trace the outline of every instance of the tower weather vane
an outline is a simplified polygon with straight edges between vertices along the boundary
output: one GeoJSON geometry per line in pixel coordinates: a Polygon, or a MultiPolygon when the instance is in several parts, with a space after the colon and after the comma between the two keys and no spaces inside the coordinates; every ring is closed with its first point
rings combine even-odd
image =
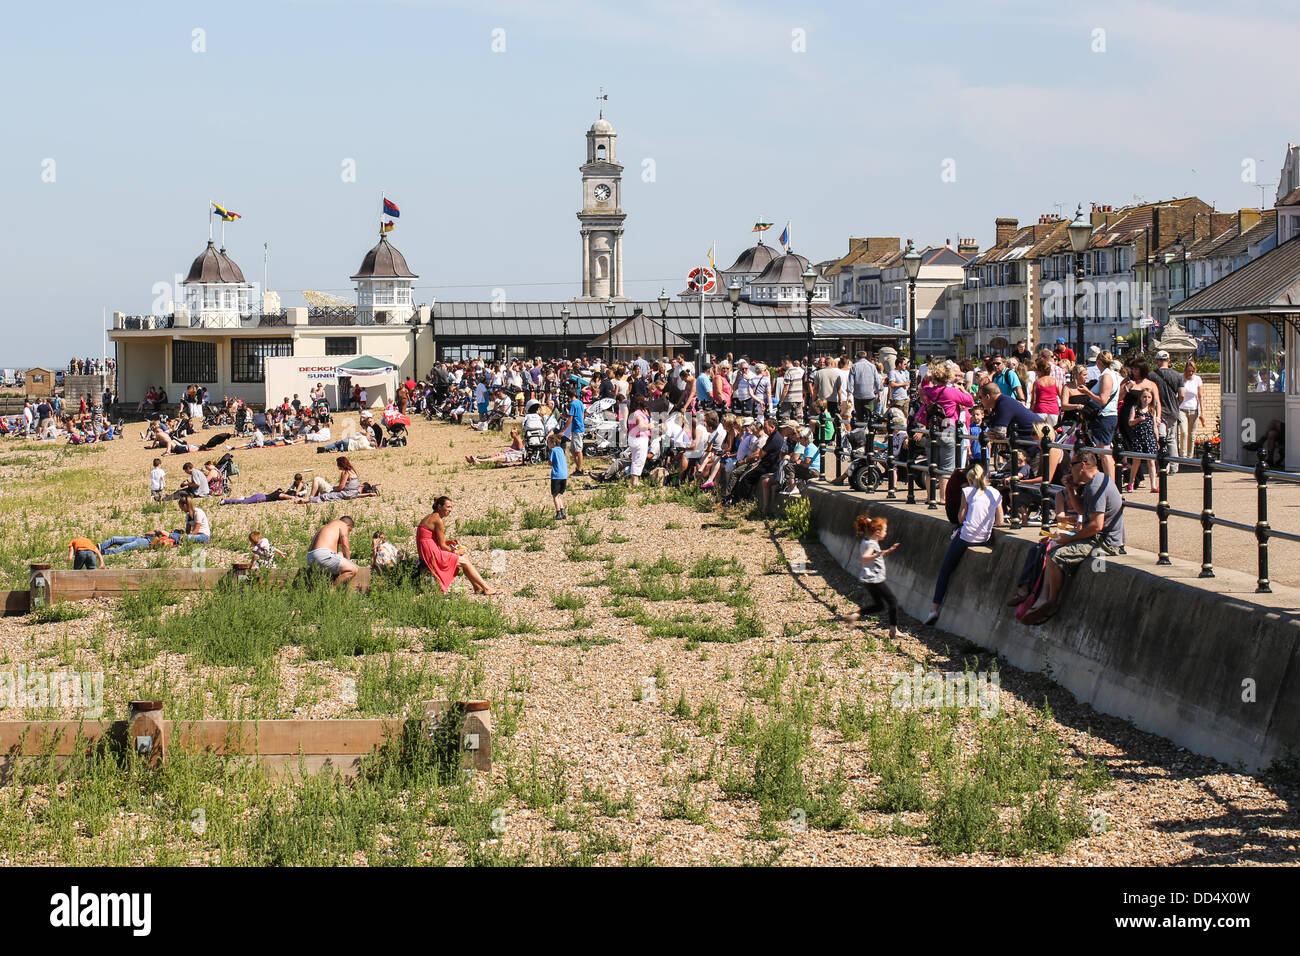
{"type": "Polygon", "coordinates": [[[608,100],[608,95],[604,90],[603,85],[601,85],[599,94],[597,98],[600,105],[599,108],[599,118],[603,119],[603,103],[608,100]]]}

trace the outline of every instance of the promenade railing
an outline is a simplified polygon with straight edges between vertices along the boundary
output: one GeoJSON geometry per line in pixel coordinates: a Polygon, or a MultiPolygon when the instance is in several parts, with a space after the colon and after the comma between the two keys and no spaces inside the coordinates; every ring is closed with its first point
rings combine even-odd
{"type": "Polygon", "coordinates": [[[942,431],[951,433],[954,467],[943,467],[940,460],[941,429],[936,423],[924,428],[911,423],[901,426],[874,418],[868,422],[853,421],[855,429],[866,428],[865,451],[853,451],[837,419],[832,447],[820,446],[825,475],[829,479],[833,460],[835,482],[842,482],[845,469],[864,457],[883,470],[886,500],[897,500],[900,493],[899,481],[906,480],[906,504],[918,504],[917,492],[923,489],[928,510],[938,510],[938,483],[949,479],[956,467],[964,467],[963,450],[971,442],[980,442],[989,474],[1005,481],[1010,528],[1022,528],[1017,493],[1026,482],[1019,477],[1014,450],[1025,450],[1028,458],[1036,458],[1034,483],[1039,491],[1038,520],[1043,534],[1050,533],[1055,519],[1054,497],[1065,487],[1052,481],[1057,464],[1075,451],[1090,451],[1115,461],[1117,474],[1120,459],[1154,462],[1159,495],[1155,504],[1144,504],[1126,496],[1124,507],[1155,513],[1158,524],[1158,566],[1170,566],[1169,523],[1171,518],[1198,522],[1201,528],[1201,578],[1215,578],[1213,558],[1215,529],[1224,528],[1253,535],[1256,540],[1257,593],[1271,593],[1269,574],[1269,543],[1273,538],[1300,543],[1300,535],[1272,527],[1269,521],[1269,492],[1275,483],[1300,484],[1300,474],[1269,469],[1263,445],[1253,467],[1215,461],[1208,448],[1199,459],[1167,455],[1163,444],[1152,454],[1053,440],[1048,429],[1040,437],[1027,436],[1013,423],[1003,436],[985,431],[973,436],[954,421],[942,431]],[[1217,516],[1214,509],[1215,478],[1222,475],[1251,475],[1256,485],[1256,519],[1253,524],[1217,516]],[[1198,469],[1202,477],[1199,510],[1192,510],[1187,500],[1178,508],[1170,500],[1170,475],[1172,466],[1198,469]],[[879,437],[884,448],[875,447],[879,437]]]}

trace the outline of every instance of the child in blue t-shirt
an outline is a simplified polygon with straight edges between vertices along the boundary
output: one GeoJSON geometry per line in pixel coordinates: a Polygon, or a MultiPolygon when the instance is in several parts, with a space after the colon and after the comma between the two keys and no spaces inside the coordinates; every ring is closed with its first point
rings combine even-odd
{"type": "MultiPolygon", "coordinates": [[[[583,402],[571,385],[569,392],[571,399],[568,409],[568,420],[566,424],[565,431],[570,437],[577,465],[574,474],[579,476],[584,475],[583,446],[585,430],[585,408],[583,402]]],[[[565,475],[567,477],[567,469],[565,475]]]]}
{"type": "Polygon", "coordinates": [[[983,409],[977,405],[970,411],[970,420],[967,430],[972,437],[968,440],[967,459],[967,465],[977,462],[985,463],[985,451],[983,439],[983,409]]]}
{"type": "Polygon", "coordinates": [[[556,520],[562,520],[568,517],[564,508],[564,501],[563,496],[567,486],[568,470],[568,462],[559,433],[552,432],[547,439],[551,467],[550,488],[556,510],[555,516],[556,520]]]}

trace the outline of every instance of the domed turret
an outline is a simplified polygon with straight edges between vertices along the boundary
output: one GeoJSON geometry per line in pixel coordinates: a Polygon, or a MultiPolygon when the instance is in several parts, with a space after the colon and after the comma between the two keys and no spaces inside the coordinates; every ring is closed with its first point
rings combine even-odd
{"type": "Polygon", "coordinates": [[[246,280],[240,268],[227,254],[224,248],[217,250],[210,238],[205,249],[193,260],[188,275],[182,284],[203,283],[235,283],[244,284],[246,280]]]}
{"type": "Polygon", "coordinates": [[[366,255],[357,273],[350,277],[354,280],[373,278],[419,278],[409,268],[402,253],[389,243],[386,237],[381,236],[379,242],[366,255]]]}
{"type": "MultiPolygon", "coordinates": [[[[792,252],[788,252],[773,259],[761,273],[749,283],[750,301],[757,304],[790,306],[807,303],[803,286],[803,274],[809,267],[809,259],[792,252]]],[[[820,275],[815,286],[813,301],[817,303],[829,303],[830,283],[820,275]]]]}
{"type": "Polygon", "coordinates": [[[229,257],[224,248],[217,249],[210,238],[206,247],[193,261],[186,278],[182,284],[185,288],[185,305],[191,325],[207,327],[238,327],[243,318],[254,314],[253,289],[247,282],[239,266],[229,257]]]}
{"type": "Polygon", "coordinates": [[[350,277],[356,282],[357,300],[357,323],[362,325],[375,324],[393,324],[406,322],[413,313],[412,281],[419,276],[411,271],[402,253],[389,243],[386,237],[381,235],[378,243],[368,251],[357,273],[350,277]]]}

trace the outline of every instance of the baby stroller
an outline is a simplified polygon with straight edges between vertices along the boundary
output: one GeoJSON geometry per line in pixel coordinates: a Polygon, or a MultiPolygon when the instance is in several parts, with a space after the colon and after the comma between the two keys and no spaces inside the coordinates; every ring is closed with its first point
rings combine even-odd
{"type": "Polygon", "coordinates": [[[328,425],[331,421],[331,414],[328,402],[323,398],[319,398],[313,404],[312,409],[312,413],[319,423],[328,425]]]}
{"type": "Polygon", "coordinates": [[[584,454],[607,455],[615,453],[619,446],[619,423],[616,416],[611,417],[610,412],[617,404],[614,398],[606,398],[597,401],[586,407],[585,418],[584,454]]]}
{"type": "Polygon", "coordinates": [[[534,399],[527,401],[525,415],[522,421],[522,433],[524,444],[524,464],[530,464],[539,463],[547,457],[546,440],[546,428],[538,412],[541,403],[534,399]]]}
{"type": "Polygon", "coordinates": [[[222,476],[226,495],[230,497],[230,493],[233,483],[233,477],[239,475],[239,470],[231,453],[227,452],[216,463],[216,468],[222,476]]]}
{"type": "Polygon", "coordinates": [[[383,413],[383,421],[388,430],[388,436],[385,442],[386,446],[407,446],[407,428],[412,423],[408,415],[401,413],[390,407],[383,413]]]}

